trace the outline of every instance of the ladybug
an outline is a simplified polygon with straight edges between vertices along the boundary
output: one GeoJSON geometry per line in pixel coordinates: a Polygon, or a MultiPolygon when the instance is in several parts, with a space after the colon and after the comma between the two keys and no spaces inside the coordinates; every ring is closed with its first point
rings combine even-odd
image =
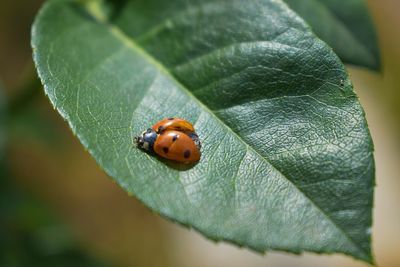
{"type": "Polygon", "coordinates": [[[193,125],[187,121],[183,119],[179,118],[174,118],[170,117],[162,120],[158,122],[152,126],[152,129],[158,133],[162,133],[164,131],[173,130],[187,132],[195,132],[193,125]]]}
{"type": "Polygon", "coordinates": [[[154,153],[162,157],[175,161],[183,163],[193,163],[199,161],[201,156],[201,144],[198,136],[195,132],[192,124],[183,119],[168,118],[158,122],[149,128],[136,138],[136,142],[138,147],[151,153],[154,153]]]}

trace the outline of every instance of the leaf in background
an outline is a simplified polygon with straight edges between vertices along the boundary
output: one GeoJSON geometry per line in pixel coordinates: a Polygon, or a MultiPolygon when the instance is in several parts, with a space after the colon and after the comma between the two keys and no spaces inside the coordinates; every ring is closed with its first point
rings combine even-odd
{"type": "Polygon", "coordinates": [[[271,249],[299,253],[304,250],[325,253],[342,252],[371,263],[370,236],[374,167],[372,143],[363,113],[343,65],[331,49],[313,35],[306,24],[283,3],[275,0],[241,1],[217,1],[157,0],[108,2],[103,6],[98,1],[86,3],[64,0],[48,2],[42,9],[33,27],[34,59],[48,97],[98,163],[121,186],[153,210],[173,220],[195,228],[211,239],[228,241],[260,251],[271,249]],[[134,147],[133,137],[160,119],[172,116],[183,117],[194,123],[203,144],[201,161],[195,167],[185,170],[174,168],[134,147]],[[109,18],[101,11],[107,10],[109,18]]]}
{"type": "Polygon", "coordinates": [[[285,0],[285,2],[311,25],[313,31],[323,40],[328,43],[344,62],[356,65],[367,67],[374,70],[380,70],[380,57],[377,38],[373,24],[365,0],[349,0],[345,1],[329,0],[285,0]]]}
{"type": "MultiPolygon", "coordinates": [[[[6,156],[6,148],[9,148],[8,140],[14,137],[11,129],[15,123],[15,117],[13,113],[22,111],[22,113],[27,112],[32,110],[14,109],[6,97],[2,84],[0,79],[0,266],[11,266],[15,267],[24,266],[29,266],[52,267],[56,266],[93,267],[105,267],[110,265],[101,262],[86,254],[72,238],[72,235],[68,229],[55,218],[44,204],[31,197],[14,182],[17,180],[11,173],[9,169],[9,160],[6,156]]],[[[28,104],[24,97],[25,105],[18,105],[18,107],[26,107],[28,104]]],[[[24,139],[27,133],[30,134],[30,131],[25,131],[24,139]]],[[[31,119],[38,116],[32,116],[27,116],[31,119]]],[[[23,117],[25,114],[19,114],[23,117]]]]}
{"type": "Polygon", "coordinates": [[[6,100],[5,93],[2,81],[0,80],[0,187],[3,183],[3,180],[5,176],[5,158],[6,160],[5,152],[6,148],[7,130],[7,119],[6,100]]]}

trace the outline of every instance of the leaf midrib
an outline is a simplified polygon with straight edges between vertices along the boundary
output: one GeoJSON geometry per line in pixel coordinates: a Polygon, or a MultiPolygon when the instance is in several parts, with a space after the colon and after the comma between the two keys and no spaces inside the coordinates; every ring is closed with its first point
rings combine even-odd
{"type": "MultiPolygon", "coordinates": [[[[177,86],[183,91],[209,114],[215,118],[222,125],[245,145],[247,149],[253,152],[263,161],[264,161],[275,170],[283,177],[300,193],[322,214],[326,217],[326,219],[344,235],[351,245],[353,245],[365,258],[370,259],[369,254],[363,248],[359,247],[351,237],[329,217],[327,213],[324,211],[286,176],[256,150],[247,143],[235,132],[227,125],[200,100],[192,94],[192,92],[185,87],[158,61],[145,50],[138,45],[135,40],[126,35],[124,32],[114,25],[104,21],[104,17],[98,12],[99,8],[93,12],[93,4],[90,7],[82,5],[89,14],[99,23],[105,26],[116,39],[121,41],[127,48],[132,50],[141,55],[150,63],[154,65],[162,74],[174,81],[177,86]]],[[[100,3],[96,2],[96,6],[100,3]]]]}

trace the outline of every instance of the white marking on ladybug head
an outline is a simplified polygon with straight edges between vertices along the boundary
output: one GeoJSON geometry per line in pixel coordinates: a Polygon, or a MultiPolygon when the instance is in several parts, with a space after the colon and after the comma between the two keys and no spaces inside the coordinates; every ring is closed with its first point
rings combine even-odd
{"type": "Polygon", "coordinates": [[[148,150],[149,150],[149,143],[148,142],[144,142],[142,146],[143,149],[148,150]]]}

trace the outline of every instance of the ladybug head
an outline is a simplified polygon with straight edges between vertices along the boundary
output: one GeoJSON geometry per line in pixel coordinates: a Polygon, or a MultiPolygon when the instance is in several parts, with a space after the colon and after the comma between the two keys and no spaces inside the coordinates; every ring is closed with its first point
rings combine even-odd
{"type": "Polygon", "coordinates": [[[152,152],[154,143],[157,137],[157,134],[153,129],[149,128],[145,131],[139,136],[135,138],[136,140],[137,146],[142,149],[152,152]]]}

